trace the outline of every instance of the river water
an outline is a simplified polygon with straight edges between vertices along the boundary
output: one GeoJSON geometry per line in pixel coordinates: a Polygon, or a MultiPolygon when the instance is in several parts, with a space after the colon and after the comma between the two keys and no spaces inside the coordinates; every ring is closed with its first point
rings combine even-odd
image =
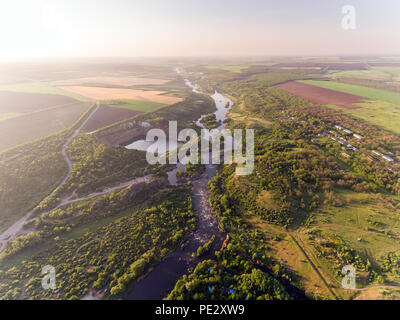
{"type": "MultiPolygon", "coordinates": [[[[125,299],[132,300],[159,300],[165,298],[173,288],[175,284],[182,276],[190,271],[189,269],[195,267],[201,260],[210,258],[214,256],[215,251],[220,249],[225,238],[226,234],[218,228],[218,219],[216,215],[212,210],[209,202],[208,181],[216,175],[217,165],[212,164],[208,164],[204,173],[197,179],[192,182],[193,188],[193,206],[196,213],[197,221],[197,229],[188,236],[186,245],[184,249],[179,247],[175,252],[157,266],[143,279],[137,283],[127,295],[125,299]],[[210,253],[201,259],[196,256],[196,252],[198,247],[206,243],[214,234],[215,240],[210,253]]],[[[210,96],[214,99],[217,109],[215,113],[217,121],[221,121],[221,125],[216,130],[222,130],[225,126],[224,121],[228,112],[233,104],[228,98],[217,92],[210,96]]],[[[168,178],[171,185],[177,184],[176,171],[179,169],[184,170],[184,165],[178,163],[177,168],[168,172],[168,178]]],[[[195,85],[189,81],[185,80],[186,85],[191,88],[193,92],[200,93],[195,85]]],[[[200,121],[200,117],[196,123],[199,127],[204,128],[200,121]]]]}

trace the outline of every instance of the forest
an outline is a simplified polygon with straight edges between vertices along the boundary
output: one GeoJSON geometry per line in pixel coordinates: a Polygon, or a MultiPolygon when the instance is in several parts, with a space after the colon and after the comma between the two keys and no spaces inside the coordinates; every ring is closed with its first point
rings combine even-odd
{"type": "MultiPolygon", "coordinates": [[[[196,222],[192,206],[190,189],[184,186],[170,188],[170,189],[155,196],[147,207],[137,210],[102,227],[88,232],[81,236],[70,239],[55,239],[56,243],[45,251],[25,259],[18,264],[14,264],[11,260],[1,260],[0,267],[0,299],[80,299],[92,289],[97,290],[103,289],[104,298],[114,298],[121,297],[129,286],[151,267],[156,265],[175,249],[189,232],[195,228],[196,222]],[[53,265],[57,271],[57,289],[53,291],[46,291],[41,288],[41,268],[45,265],[53,265]]],[[[108,215],[104,208],[103,214],[108,215]]]]}

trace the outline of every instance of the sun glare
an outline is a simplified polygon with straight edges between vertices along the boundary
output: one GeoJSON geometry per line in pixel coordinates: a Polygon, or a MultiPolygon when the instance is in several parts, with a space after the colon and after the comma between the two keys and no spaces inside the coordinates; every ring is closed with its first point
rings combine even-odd
{"type": "Polygon", "coordinates": [[[0,36],[1,40],[0,59],[4,60],[25,58],[32,57],[37,58],[58,55],[67,43],[69,37],[65,30],[63,23],[64,18],[62,14],[62,10],[59,10],[58,5],[56,1],[2,1],[0,5],[0,36]],[[60,46],[63,41],[64,45],[60,46]]]}

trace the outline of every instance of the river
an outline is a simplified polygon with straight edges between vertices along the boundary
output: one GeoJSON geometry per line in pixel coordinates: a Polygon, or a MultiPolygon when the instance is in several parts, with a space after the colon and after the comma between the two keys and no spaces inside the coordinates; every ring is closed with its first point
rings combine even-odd
{"type": "MultiPolygon", "coordinates": [[[[138,282],[126,296],[127,300],[159,300],[165,298],[172,289],[177,281],[185,274],[189,273],[189,269],[194,267],[202,260],[213,257],[216,250],[220,249],[226,236],[224,232],[220,231],[218,227],[218,218],[211,208],[209,202],[208,181],[216,175],[217,165],[209,164],[203,174],[192,182],[193,188],[193,205],[197,218],[197,229],[188,236],[186,245],[184,249],[179,247],[176,251],[152,270],[145,278],[138,282]],[[199,260],[196,254],[198,247],[206,243],[214,235],[215,241],[209,254],[199,260]]],[[[222,130],[225,126],[224,122],[227,114],[233,104],[228,98],[217,92],[210,96],[214,99],[217,109],[215,113],[217,119],[221,124],[216,130],[222,130]]],[[[177,168],[168,172],[168,178],[171,185],[177,184],[176,171],[179,169],[184,170],[184,165],[178,164],[177,168]]],[[[195,85],[192,84],[189,80],[185,80],[186,85],[191,88],[193,92],[200,93],[195,85]]],[[[204,128],[200,121],[203,116],[195,122],[199,127],[204,128]]]]}

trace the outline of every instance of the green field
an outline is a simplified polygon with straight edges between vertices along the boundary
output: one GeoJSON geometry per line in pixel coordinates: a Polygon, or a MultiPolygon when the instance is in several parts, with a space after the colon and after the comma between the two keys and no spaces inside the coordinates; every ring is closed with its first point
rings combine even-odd
{"type": "Polygon", "coordinates": [[[224,65],[220,64],[222,65],[211,65],[207,66],[208,69],[215,70],[215,69],[228,71],[236,73],[240,73],[243,69],[245,69],[249,67],[249,65],[224,65]]]}
{"type": "Polygon", "coordinates": [[[398,105],[392,104],[386,102],[374,100],[370,100],[356,105],[363,107],[358,109],[345,109],[332,105],[327,105],[337,110],[351,115],[373,125],[400,135],[400,129],[399,125],[400,121],[400,108],[398,105]]]}
{"type": "Polygon", "coordinates": [[[0,151],[4,150],[17,145],[45,137],[67,128],[71,126],[89,107],[89,103],[77,103],[74,104],[33,113],[5,120],[1,122],[0,131],[0,151]]]}
{"type": "MultiPolygon", "coordinates": [[[[322,209],[317,210],[312,214],[305,239],[309,246],[312,247],[311,235],[310,231],[314,231],[317,238],[326,240],[341,239],[345,245],[355,250],[364,261],[369,261],[374,269],[378,269],[383,268],[383,259],[389,252],[398,252],[398,235],[400,231],[400,226],[398,221],[393,214],[393,209],[389,203],[393,200],[375,195],[364,193],[357,193],[345,191],[338,191],[336,194],[345,205],[341,207],[328,206],[322,209]]],[[[398,285],[398,279],[394,274],[386,273],[387,279],[394,282],[398,285]]],[[[324,258],[320,257],[322,265],[327,262],[324,258]]],[[[331,266],[329,268],[334,278],[335,274],[331,266]]],[[[361,280],[360,286],[363,285],[361,280]]]]}
{"type": "Polygon", "coordinates": [[[400,81],[400,67],[372,67],[368,70],[352,70],[342,71],[336,72],[338,71],[333,71],[329,72],[329,76],[333,79],[338,78],[353,78],[366,80],[385,81],[400,81]]]}
{"type": "Polygon", "coordinates": [[[340,72],[335,71],[329,72],[329,76],[333,79],[338,78],[353,78],[367,80],[383,81],[391,79],[390,78],[390,74],[387,73],[377,69],[372,69],[370,70],[356,70],[338,71],[340,72]]]}
{"type": "Polygon", "coordinates": [[[301,82],[314,85],[333,90],[363,96],[370,99],[358,104],[362,108],[356,109],[345,109],[330,105],[328,106],[349,114],[376,126],[400,135],[400,128],[398,124],[400,123],[400,93],[366,87],[329,81],[321,81],[307,80],[301,82]]]}
{"type": "Polygon", "coordinates": [[[8,85],[0,85],[0,91],[23,92],[28,93],[51,94],[66,96],[76,99],[76,100],[86,102],[91,100],[83,97],[76,94],[64,91],[58,88],[47,85],[42,83],[36,82],[26,82],[28,83],[23,83],[8,85]]]}
{"type": "Polygon", "coordinates": [[[149,112],[154,111],[163,107],[167,105],[159,103],[149,101],[145,101],[133,100],[123,99],[125,100],[117,100],[105,101],[104,103],[112,107],[122,108],[132,110],[145,112],[149,112]]]}
{"type": "Polygon", "coordinates": [[[355,85],[335,82],[333,81],[327,81],[305,80],[300,81],[300,82],[321,87],[342,92],[361,96],[367,98],[375,100],[379,100],[394,104],[400,105],[400,93],[393,92],[384,90],[355,85]]]}
{"type": "Polygon", "coordinates": [[[228,64],[214,64],[205,66],[209,69],[214,70],[218,69],[235,73],[241,73],[243,69],[244,70],[253,66],[264,66],[273,65],[276,63],[270,62],[256,62],[252,63],[248,63],[228,64]]]}
{"type": "Polygon", "coordinates": [[[393,80],[400,81],[400,67],[375,67],[371,69],[381,72],[383,72],[390,75],[392,78],[393,76],[393,80]]]}
{"type": "Polygon", "coordinates": [[[313,213],[311,227],[320,229],[332,234],[338,234],[354,248],[360,252],[373,251],[375,256],[379,257],[391,251],[396,251],[398,248],[398,239],[395,237],[388,237],[389,234],[400,234],[400,225],[398,219],[391,214],[392,210],[389,205],[386,205],[387,200],[378,196],[365,193],[356,193],[351,191],[337,190],[335,194],[345,205],[341,207],[328,207],[318,210],[313,213]]]}

